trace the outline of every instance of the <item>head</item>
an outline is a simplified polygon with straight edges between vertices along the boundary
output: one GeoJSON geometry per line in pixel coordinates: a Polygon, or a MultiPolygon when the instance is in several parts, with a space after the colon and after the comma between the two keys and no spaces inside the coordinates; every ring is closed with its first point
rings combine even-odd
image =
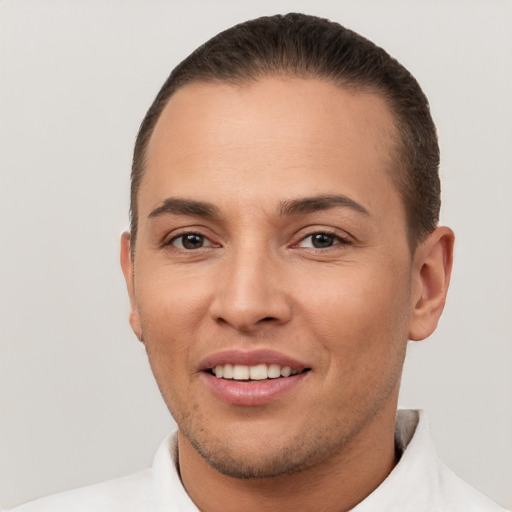
{"type": "Polygon", "coordinates": [[[268,76],[281,76],[320,79],[345,89],[377,94],[384,99],[393,114],[396,132],[393,150],[394,162],[389,173],[402,198],[407,215],[408,235],[411,249],[437,226],[440,211],[439,150],[435,126],[430,113],[428,101],[415,78],[397,61],[384,50],[365,38],[335,22],[302,14],[289,14],[284,16],[263,17],[240,24],[220,33],[198,48],[175,68],[162,87],[142,122],[134,149],[131,183],[131,226],[132,250],[135,250],[138,224],[137,194],[144,175],[147,147],[155,126],[170,97],[180,88],[192,83],[210,83],[214,82],[238,85],[248,84],[268,76]]]}
{"type": "Polygon", "coordinates": [[[302,15],[258,19],[226,31],[198,49],[173,71],[145,118],[136,143],[132,181],[132,233],[123,235],[121,257],[131,301],[130,322],[135,333],[144,339],[149,360],[163,396],[179,427],[180,457],[204,463],[223,474],[241,478],[263,478],[298,472],[330,460],[351,459],[377,445],[386,432],[390,442],[407,339],[425,339],[435,328],[443,307],[450,274],[453,237],[449,229],[436,227],[439,202],[436,138],[426,99],[410,74],[378,47],[339,25],[302,15]]]}

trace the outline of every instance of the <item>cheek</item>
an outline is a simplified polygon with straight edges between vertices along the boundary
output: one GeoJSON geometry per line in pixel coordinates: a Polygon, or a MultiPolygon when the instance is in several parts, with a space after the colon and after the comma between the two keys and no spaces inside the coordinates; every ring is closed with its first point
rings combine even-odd
{"type": "Polygon", "coordinates": [[[164,337],[175,338],[180,337],[188,332],[192,326],[196,325],[207,311],[209,298],[208,293],[209,287],[205,280],[193,275],[189,275],[176,271],[158,272],[149,270],[141,274],[140,285],[136,288],[138,307],[145,328],[149,330],[160,338],[164,337]]]}
{"type": "Polygon", "coordinates": [[[407,338],[407,323],[409,307],[409,283],[406,271],[393,268],[380,266],[373,271],[364,271],[364,269],[340,269],[336,277],[330,276],[330,279],[317,280],[308,287],[308,294],[303,291],[303,296],[307,297],[307,303],[302,302],[301,306],[312,329],[319,334],[318,338],[325,344],[324,349],[329,355],[331,366],[347,372],[351,372],[363,365],[369,369],[387,364],[389,360],[399,357],[396,352],[401,352],[407,338]],[[325,282],[325,286],[318,286],[318,282],[325,282]]]}
{"type": "Polygon", "coordinates": [[[323,302],[316,298],[317,314],[312,316],[311,324],[318,343],[318,348],[325,356],[322,360],[325,367],[321,369],[322,387],[327,390],[337,390],[328,394],[329,408],[340,412],[338,418],[347,418],[352,414],[367,414],[367,410],[377,410],[398,390],[405,353],[407,332],[405,319],[406,299],[402,287],[392,286],[381,286],[377,289],[370,280],[358,280],[357,285],[349,280],[337,282],[343,285],[324,297],[323,302]]]}
{"type": "Polygon", "coordinates": [[[141,285],[137,290],[138,308],[142,322],[142,328],[149,360],[153,372],[162,392],[177,387],[186,386],[191,371],[190,356],[190,351],[204,321],[207,309],[208,299],[204,293],[209,288],[193,279],[184,279],[178,275],[162,275],[154,276],[147,272],[140,280],[141,285]]]}

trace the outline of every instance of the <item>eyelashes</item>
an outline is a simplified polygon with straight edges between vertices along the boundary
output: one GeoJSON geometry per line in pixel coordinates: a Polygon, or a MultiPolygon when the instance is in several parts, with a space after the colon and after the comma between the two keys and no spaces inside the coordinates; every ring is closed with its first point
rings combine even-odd
{"type": "Polygon", "coordinates": [[[191,233],[184,233],[174,237],[166,244],[177,248],[181,250],[188,251],[200,249],[204,247],[211,247],[215,246],[207,237],[199,233],[189,232],[191,233]]]}
{"type": "Polygon", "coordinates": [[[303,237],[300,242],[296,246],[298,247],[314,249],[320,250],[327,249],[340,245],[350,245],[351,241],[347,237],[343,237],[335,233],[328,231],[318,231],[303,237]]]}
{"type": "MultiPolygon", "coordinates": [[[[352,241],[347,237],[328,230],[317,230],[302,237],[298,242],[291,245],[292,248],[299,248],[310,249],[316,251],[324,251],[342,246],[352,245],[352,241]]],[[[219,248],[222,246],[214,242],[207,236],[198,232],[191,231],[181,233],[173,237],[168,241],[164,243],[164,246],[170,247],[182,252],[192,252],[212,248],[219,248]]]]}

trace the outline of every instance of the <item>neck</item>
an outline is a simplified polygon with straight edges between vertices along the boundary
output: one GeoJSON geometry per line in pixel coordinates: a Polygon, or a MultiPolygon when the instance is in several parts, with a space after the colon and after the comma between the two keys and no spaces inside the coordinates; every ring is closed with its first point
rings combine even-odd
{"type": "Polygon", "coordinates": [[[380,485],[392,470],[396,463],[394,440],[395,420],[395,410],[392,414],[381,411],[359,434],[337,453],[321,463],[292,474],[269,478],[253,479],[240,479],[227,476],[210,467],[206,461],[199,455],[184,436],[178,433],[180,471],[184,487],[198,508],[203,512],[272,512],[286,509],[321,512],[341,512],[350,510],[364,499],[380,485]]]}

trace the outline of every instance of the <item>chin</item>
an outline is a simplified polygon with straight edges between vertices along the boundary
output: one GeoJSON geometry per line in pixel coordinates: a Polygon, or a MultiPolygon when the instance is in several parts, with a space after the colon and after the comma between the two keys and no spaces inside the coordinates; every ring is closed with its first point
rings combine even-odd
{"type": "Polygon", "coordinates": [[[244,450],[237,450],[224,446],[220,450],[210,446],[206,447],[192,441],[192,445],[206,462],[215,470],[229,477],[240,479],[255,479],[274,478],[299,472],[314,464],[313,458],[317,459],[317,454],[306,454],[296,448],[284,447],[270,454],[266,453],[249,454],[244,450]]]}
{"type": "Polygon", "coordinates": [[[189,443],[209,466],[224,475],[239,479],[255,479],[274,478],[301,472],[327,460],[332,454],[342,452],[347,439],[339,433],[341,429],[325,430],[323,435],[313,429],[302,425],[293,432],[289,429],[277,435],[278,429],[268,429],[266,435],[262,435],[264,429],[262,425],[238,435],[228,428],[220,435],[204,429],[188,429],[182,424],[180,430],[189,443]]]}

